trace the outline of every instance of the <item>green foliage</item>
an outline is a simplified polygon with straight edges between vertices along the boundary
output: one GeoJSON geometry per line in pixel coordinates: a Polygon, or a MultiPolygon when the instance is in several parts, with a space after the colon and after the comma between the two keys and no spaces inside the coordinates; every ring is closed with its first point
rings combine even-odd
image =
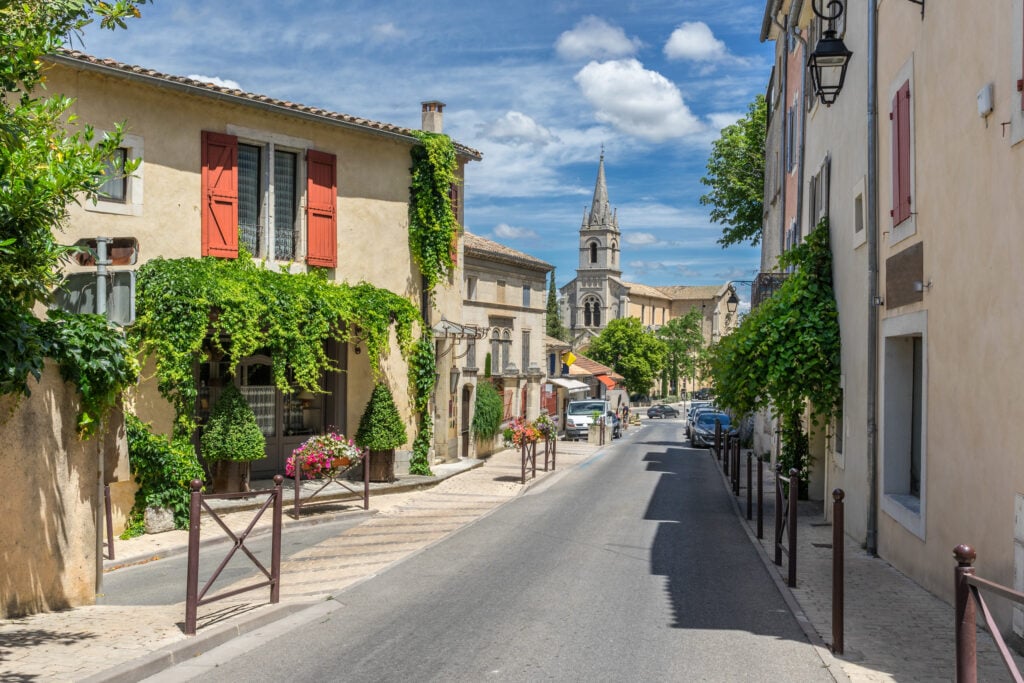
{"type": "Polygon", "coordinates": [[[459,228],[452,206],[451,193],[453,187],[457,182],[457,159],[451,139],[447,135],[418,131],[412,133],[422,142],[411,149],[412,164],[409,209],[409,245],[414,260],[425,279],[426,289],[432,291],[441,278],[450,274],[453,270],[452,249],[456,233],[459,228]]]}
{"type": "Polygon", "coordinates": [[[209,419],[203,430],[201,441],[202,455],[206,461],[228,461],[245,462],[260,459],[265,456],[265,439],[259,427],[254,413],[248,403],[234,384],[227,384],[211,411],[209,419]]]}
{"type": "Polygon", "coordinates": [[[433,425],[429,409],[429,400],[434,391],[436,379],[436,361],[433,342],[429,336],[423,335],[414,346],[409,361],[410,384],[414,390],[414,407],[419,419],[419,429],[413,443],[413,452],[410,461],[410,474],[433,475],[429,463],[429,452],[433,431],[433,425]]]}
{"type": "Polygon", "coordinates": [[[177,529],[188,528],[189,516],[190,482],[194,479],[203,480],[204,473],[196,458],[192,445],[186,440],[169,441],[163,437],[152,434],[147,425],[131,414],[125,414],[130,463],[135,480],[139,487],[136,494],[129,527],[121,538],[128,538],[142,533],[142,519],[146,507],[163,507],[172,509],[177,529]]]}
{"type": "Polygon", "coordinates": [[[393,449],[405,443],[407,439],[405,426],[394,402],[392,394],[385,384],[377,383],[363,412],[355,438],[357,445],[371,450],[382,451],[393,449]]]}
{"type": "Polygon", "coordinates": [[[710,218],[725,226],[718,242],[724,247],[750,242],[754,247],[760,242],[763,216],[766,124],[767,114],[766,101],[763,95],[758,94],[748,108],[748,113],[734,124],[722,129],[720,137],[712,143],[712,149],[706,165],[707,175],[701,178],[701,183],[712,189],[700,198],[701,205],[711,205],[710,218]]]}
{"type": "Polygon", "coordinates": [[[484,370],[484,377],[487,378],[491,377],[492,363],[492,358],[489,352],[485,355],[484,370]]]}
{"type": "Polygon", "coordinates": [[[667,393],[670,384],[679,387],[679,377],[696,377],[697,357],[704,345],[702,312],[698,309],[693,309],[684,316],[672,318],[654,334],[665,344],[666,352],[662,393],[663,399],[667,393]]]}
{"type": "Polygon", "coordinates": [[[553,269],[550,276],[550,282],[546,306],[546,334],[556,339],[565,340],[567,333],[562,323],[558,303],[558,296],[555,281],[555,270],[553,269]]]}
{"type": "Polygon", "coordinates": [[[477,384],[472,431],[477,438],[484,439],[491,439],[499,432],[503,416],[504,407],[502,398],[490,382],[484,381],[477,384]]]}
{"type": "MultiPolygon", "coordinates": [[[[840,395],[840,333],[832,280],[827,221],[823,220],[804,242],[782,256],[779,266],[795,270],[774,295],[751,312],[736,329],[713,349],[711,364],[718,404],[742,414],[770,407],[787,422],[792,437],[797,439],[802,430],[799,417],[809,404],[813,424],[822,419],[827,423],[835,412],[840,395]]],[[[795,445],[797,455],[804,451],[795,445]]]]}
{"type": "Polygon", "coordinates": [[[366,283],[355,285],[329,283],[322,270],[296,274],[267,270],[253,263],[247,254],[235,259],[153,259],[139,269],[136,304],[137,318],[129,337],[142,356],[155,356],[159,391],[176,410],[175,434],[188,437],[195,429],[193,410],[197,393],[192,367],[210,354],[223,355],[230,368],[259,349],[267,349],[271,355],[275,385],[286,394],[298,388],[318,392],[321,374],[334,368],[323,347],[327,340],[356,341],[366,346],[375,376],[379,376],[379,361],[388,351],[390,327],[394,327],[401,352],[407,356],[413,347],[413,326],[421,320],[418,310],[406,298],[366,283]]]}
{"type": "Polygon", "coordinates": [[[79,433],[84,437],[94,434],[103,416],[116,405],[124,390],[137,381],[138,369],[134,355],[130,352],[123,333],[99,315],[74,315],[56,311],[49,311],[49,320],[41,325],[44,337],[49,341],[48,354],[58,362],[62,378],[76,386],[80,397],[80,407],[77,419],[79,433]]]}
{"type": "Polygon", "coordinates": [[[92,359],[88,350],[72,346],[81,337],[90,337],[99,326],[93,323],[54,322],[61,330],[35,319],[33,311],[38,304],[47,304],[52,289],[60,282],[60,266],[71,250],[57,242],[56,235],[67,219],[67,206],[82,199],[91,200],[102,183],[104,164],[121,142],[122,126],[113,124],[114,132],[98,141],[91,127],[80,127],[69,111],[73,101],[61,96],[37,97],[35,91],[45,82],[43,56],[55,52],[67,37],[97,19],[104,28],[125,27],[125,18],[139,16],[138,6],[148,0],[123,0],[103,2],[91,0],[34,0],[19,2],[0,0],[0,139],[0,293],[0,394],[29,394],[28,375],[39,378],[45,357],[56,343],[66,380],[82,380],[83,413],[79,417],[80,432],[87,436],[106,405],[114,403],[110,393],[119,393],[120,374],[132,374],[126,363],[107,354],[117,343],[117,334],[102,332],[101,349],[92,359]],[[90,369],[103,358],[113,363],[110,392],[90,369]]]}
{"type": "Polygon", "coordinates": [[[625,378],[625,384],[629,392],[635,394],[648,394],[655,378],[664,366],[667,351],[665,343],[651,332],[644,329],[639,319],[633,317],[611,320],[602,332],[592,340],[587,350],[587,356],[610,367],[625,378]]]}

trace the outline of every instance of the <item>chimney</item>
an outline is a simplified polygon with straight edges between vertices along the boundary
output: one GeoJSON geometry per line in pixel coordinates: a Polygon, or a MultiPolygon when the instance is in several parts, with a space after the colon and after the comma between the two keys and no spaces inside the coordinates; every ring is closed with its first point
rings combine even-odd
{"type": "Polygon", "coordinates": [[[446,105],[442,102],[434,100],[422,102],[422,120],[421,129],[426,132],[439,133],[443,133],[443,110],[446,105]]]}

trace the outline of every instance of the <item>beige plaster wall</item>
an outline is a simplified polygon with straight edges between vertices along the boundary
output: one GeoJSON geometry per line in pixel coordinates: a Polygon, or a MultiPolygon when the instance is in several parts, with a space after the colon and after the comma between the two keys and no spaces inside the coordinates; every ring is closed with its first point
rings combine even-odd
{"type": "MultiPolygon", "coordinates": [[[[1018,190],[1024,177],[1024,149],[1000,124],[1020,117],[1021,97],[1014,87],[1021,70],[1021,3],[1002,0],[984,3],[929,3],[924,22],[914,5],[886,0],[879,3],[879,107],[890,108],[888,92],[902,70],[910,69],[914,127],[913,186],[915,232],[896,243],[889,218],[891,178],[889,126],[880,126],[879,225],[885,232],[880,247],[885,288],[884,259],[917,242],[923,242],[925,291],[921,302],[882,312],[884,320],[922,311],[927,312],[924,534],[913,534],[886,512],[880,514],[880,553],[931,590],[949,599],[952,593],[952,547],[967,542],[978,550],[978,574],[1005,584],[1014,585],[1014,500],[1024,489],[1024,463],[1019,456],[1024,424],[1019,418],[1020,380],[1024,366],[1018,349],[1024,336],[1024,318],[1016,313],[1024,288],[1018,269],[1024,243],[1019,217],[1024,214],[1024,197],[1018,190]],[[986,120],[978,116],[975,94],[987,83],[995,83],[994,113],[986,120]]],[[[1001,603],[996,614],[1005,621],[1008,612],[1001,603]]]]}
{"type": "Polygon", "coordinates": [[[55,365],[48,364],[38,385],[31,379],[32,396],[17,401],[10,397],[0,397],[0,443],[0,463],[15,485],[7,487],[0,510],[0,567],[0,617],[6,618],[94,603],[95,597],[96,565],[96,511],[103,508],[102,498],[98,498],[98,457],[103,456],[106,483],[127,475],[127,459],[123,423],[118,416],[110,416],[106,439],[81,441],[76,430],[77,395],[74,387],[63,382],[55,365]]]}

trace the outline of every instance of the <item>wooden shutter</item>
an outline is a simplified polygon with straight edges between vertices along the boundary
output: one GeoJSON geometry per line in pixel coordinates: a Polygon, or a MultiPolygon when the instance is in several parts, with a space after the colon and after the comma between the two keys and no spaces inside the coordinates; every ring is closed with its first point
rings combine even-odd
{"type": "Polygon", "coordinates": [[[307,263],[314,266],[337,267],[337,218],[336,214],[337,194],[336,171],[336,155],[310,150],[307,153],[307,263]]]}
{"type": "Polygon", "coordinates": [[[238,152],[237,137],[203,130],[201,155],[202,205],[201,223],[202,229],[202,255],[232,258],[238,257],[238,215],[237,160],[238,152]]]}
{"type": "Polygon", "coordinates": [[[911,137],[910,112],[910,86],[908,80],[899,89],[893,99],[890,117],[892,122],[892,208],[893,226],[898,225],[911,216],[912,203],[910,178],[911,174],[911,161],[910,157],[911,137]]]}

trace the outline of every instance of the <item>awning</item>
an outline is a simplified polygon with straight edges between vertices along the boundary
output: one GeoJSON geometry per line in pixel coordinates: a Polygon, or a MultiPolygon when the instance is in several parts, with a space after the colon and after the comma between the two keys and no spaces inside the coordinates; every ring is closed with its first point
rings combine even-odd
{"type": "Polygon", "coordinates": [[[576,380],[560,378],[548,378],[546,381],[551,384],[567,389],[571,393],[582,391],[588,391],[589,393],[590,387],[586,384],[576,380]]]}
{"type": "Polygon", "coordinates": [[[608,389],[614,389],[616,385],[615,381],[606,375],[596,375],[596,378],[605,385],[608,389]]]}
{"type": "Polygon", "coordinates": [[[482,332],[477,325],[469,324],[459,324],[442,318],[440,322],[433,326],[433,333],[435,338],[440,339],[479,339],[483,337],[482,332]]]}

